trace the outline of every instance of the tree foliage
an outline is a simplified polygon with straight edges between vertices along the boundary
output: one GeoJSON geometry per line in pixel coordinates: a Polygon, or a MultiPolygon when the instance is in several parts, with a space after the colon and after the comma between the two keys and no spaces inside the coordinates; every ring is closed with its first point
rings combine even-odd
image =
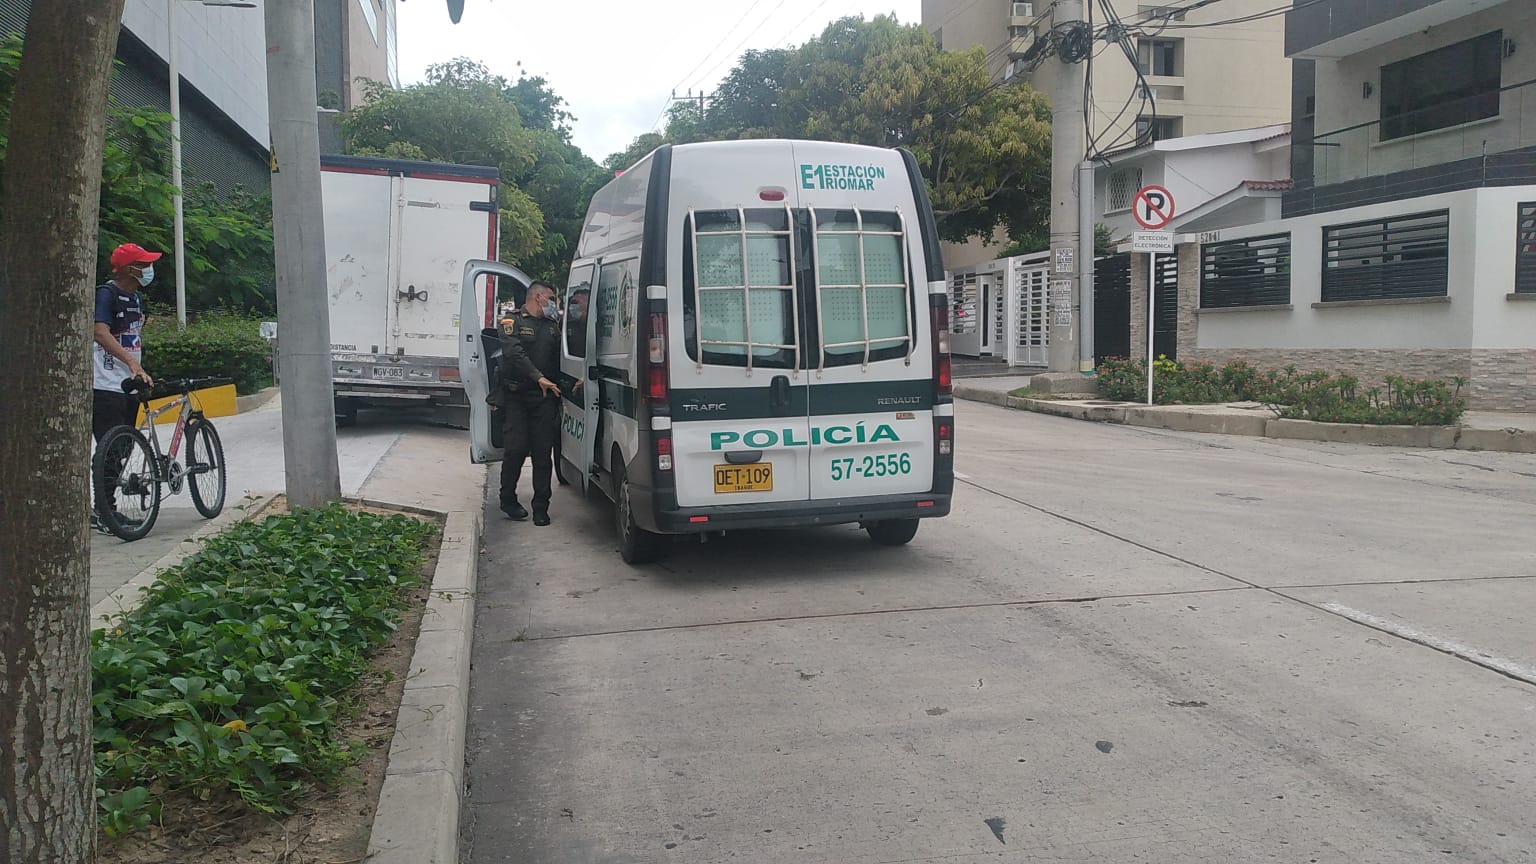
{"type": "Polygon", "coordinates": [[[665,134],[648,133],[606,162],[611,169],[622,169],[662,143],[774,137],[840,141],[912,150],[921,165],[945,239],[990,238],[998,225],[1020,237],[1047,219],[1049,198],[1050,110],[1045,98],[1025,84],[997,85],[991,80],[984,51],[942,52],[921,25],[901,25],[893,16],[880,16],[870,20],[852,16],[833,22],[817,37],[796,48],[746,52],[701,111],[695,102],[677,102],[670,110],[665,134]]]}
{"type": "Polygon", "coordinates": [[[602,169],[571,143],[566,105],[541,77],[522,77],[513,83],[473,61],[460,59],[430,67],[422,83],[398,90],[374,81],[366,85],[364,103],[341,116],[341,124],[354,154],[492,166],[500,170],[500,255],[535,276],[555,280],[563,278],[584,219],[587,202],[605,178],[602,169]]]}
{"type": "MultiPolygon", "coordinates": [[[[236,190],[222,197],[211,183],[184,188],[184,208],[188,306],[195,311],[211,309],[269,312],[276,308],[270,197],[236,190]]],[[[170,179],[170,116],[159,111],[115,104],[109,105],[103,158],[97,260],[97,273],[106,275],[111,250],[126,241],[169,253],[174,242],[174,188],[170,179]]],[[[22,37],[12,33],[0,41],[0,130],[8,126],[10,101],[21,59],[22,37]]],[[[158,279],[146,292],[156,314],[174,308],[175,260],[168,253],[157,265],[158,279]]],[[[0,160],[5,152],[7,137],[0,131],[0,160]]]]}

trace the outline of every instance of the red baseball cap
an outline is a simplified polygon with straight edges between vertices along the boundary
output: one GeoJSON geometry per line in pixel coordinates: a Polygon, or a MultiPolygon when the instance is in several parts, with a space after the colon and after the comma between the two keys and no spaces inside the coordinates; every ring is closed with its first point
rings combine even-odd
{"type": "Polygon", "coordinates": [[[137,244],[129,243],[118,246],[111,254],[110,263],[114,272],[122,270],[133,264],[150,263],[159,259],[163,253],[147,251],[137,244]]]}

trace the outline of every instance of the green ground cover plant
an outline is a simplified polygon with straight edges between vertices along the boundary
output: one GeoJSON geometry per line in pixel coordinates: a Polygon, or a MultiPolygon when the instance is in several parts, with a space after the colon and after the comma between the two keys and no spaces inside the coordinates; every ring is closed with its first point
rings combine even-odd
{"type": "Polygon", "coordinates": [[[407,516],[353,512],[339,506],[299,511],[237,526],[208,541],[202,550],[160,575],[139,608],[114,627],[92,633],[94,740],[100,825],[109,838],[121,836],[160,820],[163,807],[190,804],[238,805],[268,814],[287,813],[308,786],[335,782],[359,754],[337,729],[374,650],[389,638],[398,623],[407,592],[419,584],[427,542],[438,531],[434,525],[407,516]]]}
{"type": "MultiPolygon", "coordinates": [[[[1388,376],[1382,386],[1363,387],[1358,377],[1347,373],[1301,372],[1291,365],[1282,369],[1260,370],[1240,360],[1220,366],[1205,362],[1183,363],[1159,356],[1153,367],[1156,404],[1207,404],[1248,401],[1265,403],[1280,418],[1382,425],[1454,425],[1467,408],[1459,393],[1466,379],[1441,380],[1388,376]]],[[[1100,391],[1109,400],[1144,402],[1146,398],[1146,364],[1142,359],[1106,358],[1096,368],[1100,391]]]]}

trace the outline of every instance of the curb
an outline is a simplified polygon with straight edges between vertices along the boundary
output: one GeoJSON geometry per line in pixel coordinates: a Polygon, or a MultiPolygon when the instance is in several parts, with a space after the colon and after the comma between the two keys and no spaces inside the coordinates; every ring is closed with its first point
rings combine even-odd
{"type": "Polygon", "coordinates": [[[93,629],[103,629],[115,620],[133,611],[141,603],[144,589],[149,588],[162,571],[178,564],[184,559],[199,550],[203,539],[223,531],[236,523],[259,518],[273,501],[274,494],[250,495],[240,504],[227,509],[214,519],[209,521],[155,562],[147,566],[92,607],[89,620],[93,629]]]}
{"type": "MultiPolygon", "coordinates": [[[[355,503],[445,519],[439,557],[404,689],[365,860],[373,864],[457,864],[460,808],[462,798],[470,665],[480,529],[479,514],[466,511],[444,512],[371,499],[348,498],[355,503]]],[[[136,608],[159,573],[199,550],[201,540],[241,521],[259,518],[273,501],[275,493],[248,498],[248,503],[227,510],[91,608],[90,620],[103,626],[136,608]]]]}
{"type": "Polygon", "coordinates": [[[236,397],[236,413],[244,413],[257,409],[266,405],[279,395],[280,387],[273,386],[264,389],[254,394],[236,397]]]}
{"type": "Polygon", "coordinates": [[[1178,409],[1171,407],[1156,408],[1126,403],[1090,405],[1009,396],[1005,394],[957,387],[954,394],[959,398],[1065,418],[1189,432],[1366,445],[1524,453],[1536,453],[1536,430],[1516,429],[1477,429],[1455,426],[1411,426],[1331,423],[1273,418],[1257,412],[1252,416],[1178,409]]]}
{"type": "MultiPolygon", "coordinates": [[[[468,511],[447,512],[438,561],[401,702],[365,860],[373,864],[455,864],[458,860],[459,818],[464,782],[465,746],[469,688],[469,675],[480,528],[479,515],[468,511]]],[[[437,515],[441,512],[399,508],[437,515]]]]}

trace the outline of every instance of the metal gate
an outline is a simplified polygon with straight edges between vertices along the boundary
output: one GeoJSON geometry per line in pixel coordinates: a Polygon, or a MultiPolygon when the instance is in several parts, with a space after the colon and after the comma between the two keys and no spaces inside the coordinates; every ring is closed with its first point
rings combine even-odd
{"type": "Polygon", "coordinates": [[[1164,254],[1157,257],[1156,272],[1154,276],[1156,307],[1154,311],[1154,350],[1157,356],[1165,356],[1171,360],[1177,360],[1178,300],[1178,255],[1164,254]]]}
{"type": "Polygon", "coordinates": [[[1010,366],[1025,366],[1046,367],[1049,362],[1049,321],[1047,315],[1049,272],[1048,256],[1043,253],[1010,259],[1007,279],[1010,297],[1008,305],[1013,317],[1008,326],[1015,338],[1008,342],[1007,359],[1010,366]]]}
{"type": "Polygon", "coordinates": [[[1131,357],[1130,330],[1130,253],[1098,258],[1095,263],[1094,292],[1094,345],[1096,363],[1108,357],[1131,357]]]}
{"type": "Polygon", "coordinates": [[[964,356],[980,356],[981,334],[979,315],[980,307],[980,275],[974,272],[956,273],[950,278],[950,312],[951,353],[964,356]]]}

